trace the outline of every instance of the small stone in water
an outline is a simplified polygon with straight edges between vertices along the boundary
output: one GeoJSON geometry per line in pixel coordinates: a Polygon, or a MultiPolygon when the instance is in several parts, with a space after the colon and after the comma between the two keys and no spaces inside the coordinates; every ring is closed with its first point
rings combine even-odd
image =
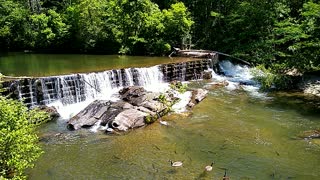
{"type": "Polygon", "coordinates": [[[168,126],[169,125],[168,122],[160,120],[160,124],[163,125],[168,126]]]}
{"type": "Polygon", "coordinates": [[[115,131],[111,128],[107,128],[106,131],[111,132],[115,131]]]}

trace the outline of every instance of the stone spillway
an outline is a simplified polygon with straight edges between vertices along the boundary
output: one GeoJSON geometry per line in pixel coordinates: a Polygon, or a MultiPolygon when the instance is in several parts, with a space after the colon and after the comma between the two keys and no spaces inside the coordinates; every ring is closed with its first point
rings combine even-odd
{"type": "Polygon", "coordinates": [[[3,86],[6,90],[5,94],[22,101],[29,107],[48,104],[57,100],[59,100],[64,104],[72,104],[84,101],[89,98],[94,98],[100,94],[108,95],[116,89],[129,86],[157,86],[157,84],[176,80],[181,81],[186,81],[198,79],[201,79],[204,71],[210,69],[212,69],[217,72],[218,70],[217,61],[218,63],[218,57],[211,59],[199,59],[191,61],[157,65],[157,66],[138,68],[132,68],[109,70],[101,72],[83,73],[57,76],[30,78],[26,78],[8,81],[3,83],[3,86]]]}

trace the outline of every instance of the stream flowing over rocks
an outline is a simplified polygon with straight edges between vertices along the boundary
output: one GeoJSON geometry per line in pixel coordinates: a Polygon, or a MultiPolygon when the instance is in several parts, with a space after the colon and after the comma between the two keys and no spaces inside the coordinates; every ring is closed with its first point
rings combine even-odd
{"type": "MultiPolygon", "coordinates": [[[[172,106],[177,103],[180,99],[176,96],[177,92],[171,89],[163,93],[146,91],[143,87],[137,86],[124,87],[119,92],[120,100],[115,102],[104,100],[96,100],[90,104],[84,109],[70,119],[67,126],[71,130],[76,130],[83,128],[91,127],[96,124],[100,125],[102,130],[113,131],[113,130],[122,131],[126,131],[130,129],[141,127],[154,122],[171,111],[172,106]]],[[[189,100],[188,107],[192,107],[204,99],[209,91],[201,89],[192,90],[192,95],[189,100]]]]}

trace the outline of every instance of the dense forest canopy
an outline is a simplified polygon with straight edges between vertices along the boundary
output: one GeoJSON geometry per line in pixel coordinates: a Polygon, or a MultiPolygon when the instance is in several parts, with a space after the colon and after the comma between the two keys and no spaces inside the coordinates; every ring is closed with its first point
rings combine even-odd
{"type": "Polygon", "coordinates": [[[193,48],[204,49],[209,49],[231,54],[257,64],[262,64],[279,72],[289,69],[296,68],[303,72],[318,69],[320,65],[319,57],[320,53],[320,3],[316,0],[284,0],[276,1],[246,0],[242,1],[236,0],[152,0],[59,0],[0,0],[0,46],[2,50],[52,50],[58,52],[80,52],[112,54],[116,53],[136,55],[163,55],[169,52],[173,46],[180,47],[183,37],[192,36],[193,48]]]}
{"type": "Polygon", "coordinates": [[[176,3],[172,4],[166,9],[160,10],[158,5],[148,0],[133,0],[135,1],[124,0],[120,1],[116,0],[33,0],[26,1],[14,0],[0,0],[0,10],[1,14],[0,23],[0,39],[1,49],[58,50],[74,51],[83,52],[119,53],[128,54],[162,54],[171,50],[171,45],[179,46],[182,37],[189,33],[193,22],[189,12],[183,3],[176,3]]]}

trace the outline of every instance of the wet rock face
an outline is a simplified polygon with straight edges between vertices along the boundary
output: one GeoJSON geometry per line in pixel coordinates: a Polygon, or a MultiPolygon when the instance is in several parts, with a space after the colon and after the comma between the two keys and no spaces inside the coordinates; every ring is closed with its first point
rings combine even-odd
{"type": "Polygon", "coordinates": [[[319,96],[320,98],[320,80],[319,82],[315,82],[311,84],[311,83],[306,86],[304,90],[304,93],[307,94],[311,94],[317,96],[319,96]]]}
{"type": "Polygon", "coordinates": [[[320,97],[320,74],[316,74],[318,75],[306,75],[302,76],[301,82],[298,85],[298,89],[302,90],[305,94],[312,95],[314,95],[320,97]]]}
{"type": "Polygon", "coordinates": [[[203,74],[203,79],[208,80],[212,79],[212,71],[204,71],[203,74]]]}
{"type": "Polygon", "coordinates": [[[51,120],[55,120],[60,117],[60,115],[55,107],[50,107],[43,105],[38,107],[39,109],[39,110],[47,112],[49,115],[51,120]]]}
{"type": "Polygon", "coordinates": [[[208,91],[207,90],[199,89],[195,89],[197,90],[193,90],[192,93],[191,99],[189,103],[188,102],[188,107],[192,108],[193,107],[204,99],[207,95],[208,91]]]}

